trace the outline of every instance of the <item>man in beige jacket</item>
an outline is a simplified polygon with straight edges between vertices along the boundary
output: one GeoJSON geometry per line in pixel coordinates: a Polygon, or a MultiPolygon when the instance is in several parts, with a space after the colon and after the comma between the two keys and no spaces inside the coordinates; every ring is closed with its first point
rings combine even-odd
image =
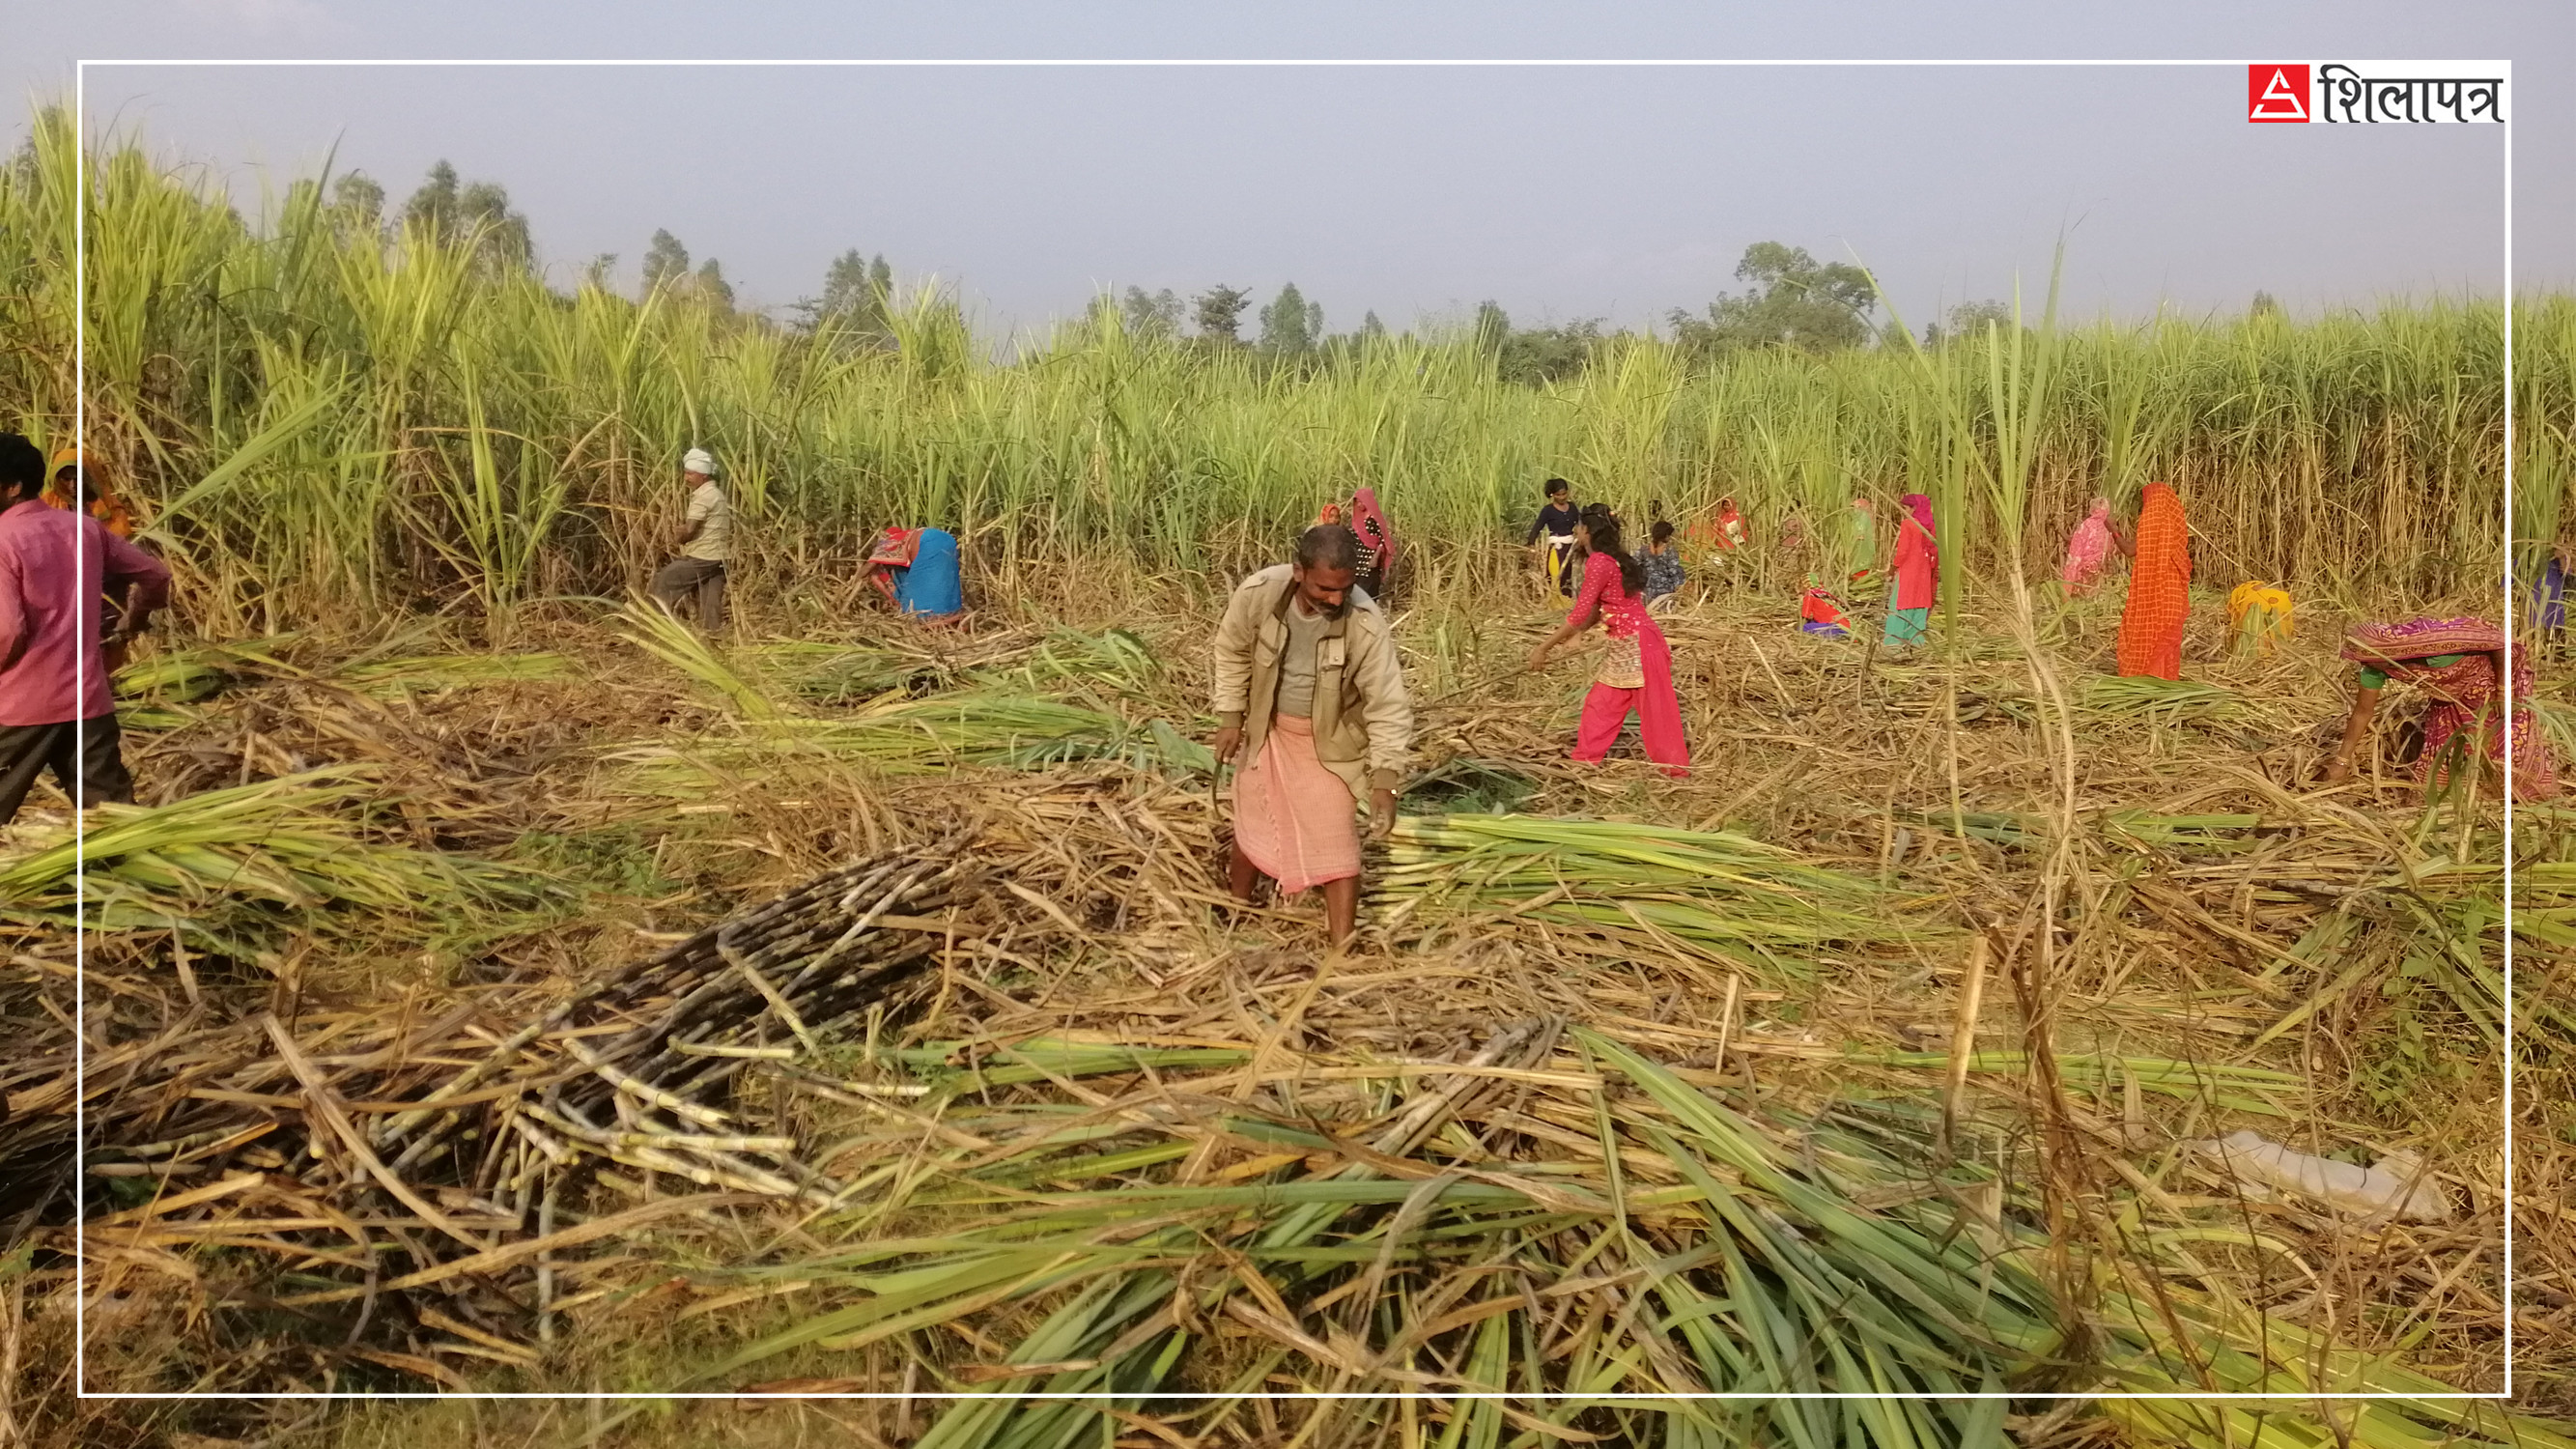
{"type": "Polygon", "coordinates": [[[1267,567],[1244,580],[1230,599],[1215,640],[1213,706],[1221,724],[1212,745],[1219,762],[1245,755],[1236,783],[1230,886],[1235,898],[1250,902],[1257,873],[1274,878],[1283,897],[1321,886],[1333,942],[1346,942],[1355,927],[1361,865],[1355,808],[1364,788],[1370,801],[1373,839],[1390,832],[1412,730],[1412,715],[1388,621],[1379,605],[1352,582],[1360,546],[1349,529],[1332,523],[1308,529],[1300,538],[1295,564],[1267,567]]]}

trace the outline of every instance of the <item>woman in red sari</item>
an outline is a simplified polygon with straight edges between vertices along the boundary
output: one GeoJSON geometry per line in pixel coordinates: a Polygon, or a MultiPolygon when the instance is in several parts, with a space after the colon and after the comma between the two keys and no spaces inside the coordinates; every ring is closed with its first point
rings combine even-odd
{"type": "Polygon", "coordinates": [[[1644,567],[1624,550],[1618,521],[1605,511],[1588,514],[1576,527],[1576,546],[1583,563],[1583,584],[1563,627],[1532,650],[1527,665],[1533,672],[1543,668],[1550,652],[1600,620],[1609,641],[1587,696],[1572,759],[1588,762],[1604,760],[1630,713],[1638,714],[1645,753],[1671,777],[1687,774],[1688,749],[1674,684],[1670,646],[1643,604],[1644,567]]]}

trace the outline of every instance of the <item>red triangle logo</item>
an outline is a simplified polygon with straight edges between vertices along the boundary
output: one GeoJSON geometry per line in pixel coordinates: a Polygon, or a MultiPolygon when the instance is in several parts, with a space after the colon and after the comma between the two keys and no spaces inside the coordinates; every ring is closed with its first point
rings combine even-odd
{"type": "Polygon", "coordinates": [[[2257,64],[2249,66],[2248,87],[2249,103],[2248,120],[2254,122],[2309,122],[2310,68],[2307,64],[2257,64]]]}

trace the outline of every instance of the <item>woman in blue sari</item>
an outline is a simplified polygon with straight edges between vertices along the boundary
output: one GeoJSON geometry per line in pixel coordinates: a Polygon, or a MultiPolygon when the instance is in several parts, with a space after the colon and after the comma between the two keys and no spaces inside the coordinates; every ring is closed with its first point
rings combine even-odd
{"type": "Polygon", "coordinates": [[[953,535],[938,527],[913,530],[890,528],[883,532],[868,558],[871,580],[901,614],[933,621],[951,621],[964,613],[958,544],[953,535]]]}

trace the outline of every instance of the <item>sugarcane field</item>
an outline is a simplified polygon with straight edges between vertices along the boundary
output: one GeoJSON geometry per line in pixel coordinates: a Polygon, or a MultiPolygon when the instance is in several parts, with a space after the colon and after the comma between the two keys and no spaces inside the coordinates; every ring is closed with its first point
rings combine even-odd
{"type": "Polygon", "coordinates": [[[2060,306],[2081,231],[1979,325],[1837,349],[1708,346],[1687,328],[1604,336],[1541,376],[1481,325],[1317,335],[1299,351],[1179,333],[1141,291],[999,351],[941,284],[860,272],[862,301],[783,325],[682,269],[640,293],[523,266],[526,219],[393,219],[320,172],[249,205],[169,137],[90,129],[49,107],[0,179],[0,934],[0,1446],[1302,1446],[2576,1447],[2576,817],[2556,773],[2576,752],[2576,662],[2563,632],[2576,414],[2576,298],[2549,290],[2106,321],[2060,306]]]}

